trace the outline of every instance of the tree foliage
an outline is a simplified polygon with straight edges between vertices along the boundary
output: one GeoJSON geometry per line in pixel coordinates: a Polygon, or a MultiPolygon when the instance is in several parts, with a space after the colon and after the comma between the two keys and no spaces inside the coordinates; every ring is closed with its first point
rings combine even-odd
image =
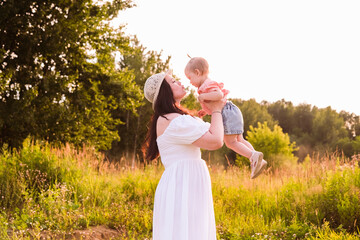
{"type": "Polygon", "coordinates": [[[312,137],[313,141],[320,145],[327,146],[334,146],[339,138],[347,137],[347,133],[345,129],[345,124],[342,117],[329,107],[328,107],[324,109],[319,109],[314,116],[313,125],[312,137]]]}
{"type": "Polygon", "coordinates": [[[246,136],[247,132],[250,130],[250,126],[257,126],[258,122],[262,123],[267,122],[268,126],[272,128],[273,127],[275,126],[276,122],[274,121],[272,116],[270,115],[266,106],[262,105],[261,104],[256,102],[255,99],[250,99],[246,101],[245,100],[237,99],[231,99],[232,102],[239,107],[243,115],[244,121],[244,135],[246,136]]]}
{"type": "Polygon", "coordinates": [[[269,112],[273,117],[290,137],[290,139],[298,144],[300,150],[295,154],[302,160],[307,154],[311,154],[315,151],[319,152],[342,151],[349,157],[355,153],[352,142],[355,141],[355,137],[359,135],[359,117],[354,114],[351,114],[344,111],[338,113],[330,107],[320,109],[314,106],[307,104],[302,104],[295,106],[290,102],[288,102],[283,99],[274,103],[264,103],[267,107],[269,112]]]}
{"type": "MultiPolygon", "coordinates": [[[[21,0],[2,0],[0,4],[0,145],[6,143],[13,147],[19,147],[27,136],[52,142],[69,142],[79,146],[87,143],[104,150],[111,148],[110,155],[126,154],[137,155],[146,133],[148,123],[152,114],[151,104],[144,100],[142,91],[145,80],[151,75],[168,69],[170,57],[163,60],[160,53],[148,50],[133,36],[126,36],[121,27],[114,29],[109,22],[123,10],[133,6],[130,0],[97,1],[87,0],[51,0],[47,1],[21,0]]],[[[359,152],[360,121],[359,116],[343,111],[338,113],[330,108],[321,109],[307,104],[294,105],[290,102],[283,99],[274,103],[265,102],[259,103],[253,100],[230,99],[243,111],[245,134],[259,123],[267,122],[267,127],[274,132],[277,123],[288,136],[291,142],[297,142],[300,149],[296,154],[301,157],[316,150],[326,151],[340,149],[348,156],[359,152]]],[[[201,107],[192,91],[182,104],[195,111],[201,107]]],[[[224,148],[217,153],[229,156],[230,160],[235,158],[235,153],[224,148]]]]}
{"type": "Polygon", "coordinates": [[[133,74],[125,69],[121,71],[116,71],[113,52],[117,51],[122,52],[128,48],[129,39],[123,34],[121,26],[118,30],[110,27],[109,21],[115,17],[119,11],[131,7],[131,2],[127,0],[116,0],[99,5],[90,0],[67,1],[61,0],[40,1],[28,0],[17,1],[11,0],[5,0],[0,2],[0,143],[7,143],[14,147],[20,146],[22,141],[29,135],[50,141],[71,142],[78,145],[88,142],[100,149],[108,149],[112,141],[119,139],[116,127],[121,121],[112,117],[111,111],[117,109],[128,110],[137,106],[141,97],[140,89],[135,83],[133,74]]]}
{"type": "Polygon", "coordinates": [[[345,123],[345,128],[347,129],[349,138],[355,138],[356,136],[360,136],[360,116],[358,116],[353,113],[349,113],[345,111],[341,111],[340,114],[340,115],[343,119],[345,123]]]}
{"type": "MultiPolygon", "coordinates": [[[[152,105],[147,100],[143,98],[143,94],[141,93],[142,98],[128,110],[124,111],[121,109],[113,110],[112,113],[113,117],[121,120],[124,124],[118,126],[117,129],[121,140],[113,142],[112,149],[108,152],[109,156],[117,156],[125,155],[127,159],[131,157],[133,165],[136,155],[142,160],[141,148],[146,136],[148,124],[153,113],[152,105]]],[[[170,57],[167,57],[164,62],[161,57],[161,52],[159,53],[149,50],[141,44],[135,36],[130,39],[130,48],[123,52],[122,58],[119,64],[120,71],[129,71],[134,77],[134,81],[138,87],[142,90],[147,79],[147,78],[156,73],[167,70],[169,66],[170,57]]]]}
{"type": "Polygon", "coordinates": [[[271,104],[267,106],[268,111],[278,122],[285,132],[290,132],[294,123],[293,124],[294,118],[293,119],[294,112],[294,108],[292,102],[283,100],[281,100],[271,104]]]}
{"type": "MultiPolygon", "coordinates": [[[[198,100],[197,99],[197,95],[195,94],[195,90],[191,89],[188,95],[181,101],[181,105],[187,109],[189,110],[193,110],[197,112],[198,111],[201,109],[201,106],[198,100]]],[[[188,89],[187,89],[188,91],[190,90],[188,89]]]]}

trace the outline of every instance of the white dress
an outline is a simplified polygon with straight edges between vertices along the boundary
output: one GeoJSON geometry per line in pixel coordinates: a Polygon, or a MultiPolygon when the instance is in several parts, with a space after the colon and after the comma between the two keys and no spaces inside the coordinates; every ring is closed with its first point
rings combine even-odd
{"type": "Polygon", "coordinates": [[[181,115],[172,120],[162,135],[157,138],[157,142],[162,162],[165,168],[165,170],[156,189],[153,218],[153,240],[216,240],[216,229],[212,195],[210,175],[205,161],[201,159],[201,149],[191,144],[198,139],[208,131],[210,124],[188,115],[181,115]]]}

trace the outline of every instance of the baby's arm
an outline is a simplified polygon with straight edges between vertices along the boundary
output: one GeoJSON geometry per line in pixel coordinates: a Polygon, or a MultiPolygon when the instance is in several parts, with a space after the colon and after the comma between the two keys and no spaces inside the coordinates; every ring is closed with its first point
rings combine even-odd
{"type": "Polygon", "coordinates": [[[223,92],[218,88],[213,91],[207,93],[203,93],[199,94],[199,98],[198,96],[199,101],[216,101],[222,99],[224,96],[223,92]]]}

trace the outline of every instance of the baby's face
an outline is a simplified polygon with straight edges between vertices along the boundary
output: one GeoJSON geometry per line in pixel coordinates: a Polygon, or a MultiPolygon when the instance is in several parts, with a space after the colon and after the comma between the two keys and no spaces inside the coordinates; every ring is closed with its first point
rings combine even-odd
{"type": "Polygon", "coordinates": [[[198,88],[202,84],[202,80],[201,75],[197,74],[196,73],[191,71],[185,70],[185,74],[188,79],[189,79],[191,84],[196,87],[198,88]]]}

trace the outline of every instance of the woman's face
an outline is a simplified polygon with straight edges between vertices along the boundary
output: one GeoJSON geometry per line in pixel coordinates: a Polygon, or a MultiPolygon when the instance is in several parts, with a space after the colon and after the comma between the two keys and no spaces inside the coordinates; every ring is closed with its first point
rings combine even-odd
{"type": "Polygon", "coordinates": [[[171,76],[166,74],[165,79],[168,83],[170,86],[173,93],[173,94],[175,101],[179,103],[181,100],[186,94],[186,92],[184,86],[180,83],[181,82],[176,80],[171,76]]]}

